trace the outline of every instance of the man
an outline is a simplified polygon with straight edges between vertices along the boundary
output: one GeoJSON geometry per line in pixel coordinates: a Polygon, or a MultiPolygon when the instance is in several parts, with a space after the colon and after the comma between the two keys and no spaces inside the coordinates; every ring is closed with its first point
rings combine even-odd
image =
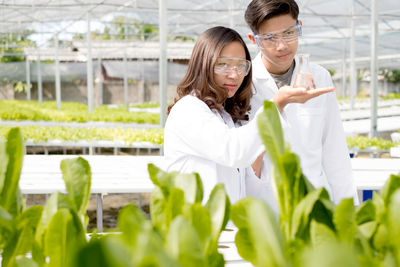
{"type": "MultiPolygon", "coordinates": [[[[298,38],[301,34],[301,23],[298,19],[299,9],[295,0],[253,0],[248,6],[244,17],[252,32],[248,35],[251,42],[259,47],[260,51],[253,61],[253,81],[255,93],[251,101],[250,119],[254,116],[254,112],[262,105],[264,100],[273,100],[279,108],[285,140],[290,143],[292,151],[299,156],[303,172],[309,180],[316,188],[325,187],[333,201],[337,203],[344,198],[354,197],[357,205],[356,191],[352,177],[352,169],[336,97],[331,77],[327,70],[316,64],[310,64],[310,69],[316,89],[312,88],[299,88],[293,87],[294,77],[298,70],[298,60],[296,56],[298,45],[298,38]]],[[[263,166],[263,173],[270,172],[269,160],[266,156],[263,166]]]]}

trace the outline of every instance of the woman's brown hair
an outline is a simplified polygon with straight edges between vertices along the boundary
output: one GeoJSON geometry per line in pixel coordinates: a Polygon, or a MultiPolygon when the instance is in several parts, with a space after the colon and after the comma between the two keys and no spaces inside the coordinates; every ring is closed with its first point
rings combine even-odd
{"type": "Polygon", "coordinates": [[[240,42],[244,48],[247,60],[251,61],[250,54],[241,36],[234,30],[226,27],[218,26],[209,29],[202,33],[198,39],[195,45],[189,62],[187,71],[184,77],[177,87],[177,96],[172,104],[168,107],[168,114],[174,104],[183,97],[193,92],[196,96],[207,104],[210,109],[215,109],[221,112],[222,106],[230,114],[234,122],[241,120],[248,120],[247,110],[250,111],[250,99],[252,95],[251,82],[252,72],[251,67],[248,74],[244,79],[236,94],[229,99],[225,88],[218,86],[214,78],[214,65],[222,49],[227,45],[233,42],[240,42]]]}

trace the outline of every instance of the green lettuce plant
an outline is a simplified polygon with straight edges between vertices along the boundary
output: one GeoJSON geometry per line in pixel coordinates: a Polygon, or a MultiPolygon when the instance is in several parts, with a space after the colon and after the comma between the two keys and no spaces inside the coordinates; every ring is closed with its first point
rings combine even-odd
{"type": "Polygon", "coordinates": [[[1,266],[69,266],[75,252],[86,244],[86,232],[87,218],[86,211],[90,190],[91,177],[89,164],[82,158],[63,160],[61,166],[68,196],[57,192],[51,195],[44,208],[36,204],[27,209],[18,185],[23,162],[24,148],[21,134],[19,128],[12,128],[4,139],[0,140],[0,248],[2,260],[1,266]]]}
{"type": "Polygon", "coordinates": [[[203,186],[198,174],[180,174],[176,172],[166,173],[150,163],[148,167],[150,176],[156,187],[152,193],[150,207],[151,221],[143,212],[133,205],[127,205],[120,212],[118,218],[118,227],[121,234],[110,234],[105,236],[95,237],[81,250],[76,254],[74,266],[176,266],[224,266],[224,258],[218,251],[218,240],[221,232],[226,226],[229,216],[230,203],[223,185],[217,185],[213,190],[208,200],[202,206],[203,196],[203,186]]]}
{"type": "Polygon", "coordinates": [[[264,105],[264,111],[259,117],[258,122],[261,136],[272,161],[274,185],[279,209],[279,218],[271,212],[270,208],[260,200],[248,198],[239,201],[232,206],[231,217],[238,229],[235,241],[240,255],[255,266],[394,266],[400,266],[400,244],[399,240],[400,226],[400,175],[391,175],[383,187],[381,195],[374,193],[373,199],[365,202],[360,207],[354,207],[352,199],[344,199],[337,206],[330,200],[327,192],[324,188],[316,189],[309,183],[301,170],[298,158],[284,143],[281,125],[277,109],[272,102],[266,101],[264,105]]]}

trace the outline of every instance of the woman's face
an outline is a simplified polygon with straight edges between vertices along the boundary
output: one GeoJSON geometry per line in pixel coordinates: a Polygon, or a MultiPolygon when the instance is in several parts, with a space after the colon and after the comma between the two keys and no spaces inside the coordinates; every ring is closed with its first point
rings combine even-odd
{"type": "Polygon", "coordinates": [[[222,87],[226,89],[229,98],[233,97],[241,85],[250,67],[250,62],[246,60],[246,54],[244,48],[240,42],[235,41],[225,46],[220,53],[218,58],[214,66],[214,78],[217,84],[222,87]]]}

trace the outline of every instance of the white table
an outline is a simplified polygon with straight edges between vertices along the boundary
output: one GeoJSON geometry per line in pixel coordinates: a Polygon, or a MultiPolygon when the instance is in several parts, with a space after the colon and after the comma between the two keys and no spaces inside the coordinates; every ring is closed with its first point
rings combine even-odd
{"type": "MultiPolygon", "coordinates": [[[[361,119],[359,120],[343,121],[344,133],[345,131],[346,136],[353,136],[359,134],[365,134],[370,132],[371,119],[361,119]]],[[[397,131],[400,127],[400,116],[394,116],[392,117],[386,117],[378,118],[377,121],[378,132],[395,131],[397,131]]]]}
{"type": "MultiPolygon", "coordinates": [[[[102,218],[103,196],[112,193],[149,193],[153,191],[154,186],[148,175],[147,167],[148,163],[153,163],[157,166],[163,168],[164,160],[163,156],[112,156],[90,155],[81,156],[87,160],[91,166],[92,178],[91,193],[96,194],[97,200],[97,227],[100,232],[102,229],[102,218]]],[[[78,155],[25,155],[24,162],[20,182],[20,187],[23,194],[50,194],[56,191],[65,192],[65,187],[60,167],[61,160],[67,158],[76,158],[78,155]]],[[[391,174],[398,174],[400,171],[400,159],[376,159],[353,158],[351,160],[355,182],[358,191],[367,190],[380,190],[391,174]]]]}
{"type": "Polygon", "coordinates": [[[400,159],[388,158],[352,158],[351,160],[353,172],[353,175],[357,189],[358,190],[380,190],[384,184],[391,174],[400,174],[400,159]]]}
{"type": "Polygon", "coordinates": [[[400,159],[400,146],[396,146],[398,147],[391,147],[390,149],[390,153],[391,157],[399,157],[400,159]]]}
{"type": "MultiPolygon", "coordinates": [[[[103,196],[112,193],[149,193],[153,191],[154,185],[150,179],[147,169],[148,163],[153,163],[157,166],[162,166],[164,159],[160,156],[103,156],[83,155],[82,157],[88,161],[90,165],[92,174],[91,189],[91,194],[96,194],[97,202],[97,226],[100,233],[103,227],[102,220],[103,200],[103,196]]],[[[79,155],[25,155],[24,161],[19,185],[23,194],[50,194],[57,191],[66,193],[64,181],[62,179],[62,173],[60,168],[60,164],[63,159],[70,158],[75,158],[79,155]]]]}

